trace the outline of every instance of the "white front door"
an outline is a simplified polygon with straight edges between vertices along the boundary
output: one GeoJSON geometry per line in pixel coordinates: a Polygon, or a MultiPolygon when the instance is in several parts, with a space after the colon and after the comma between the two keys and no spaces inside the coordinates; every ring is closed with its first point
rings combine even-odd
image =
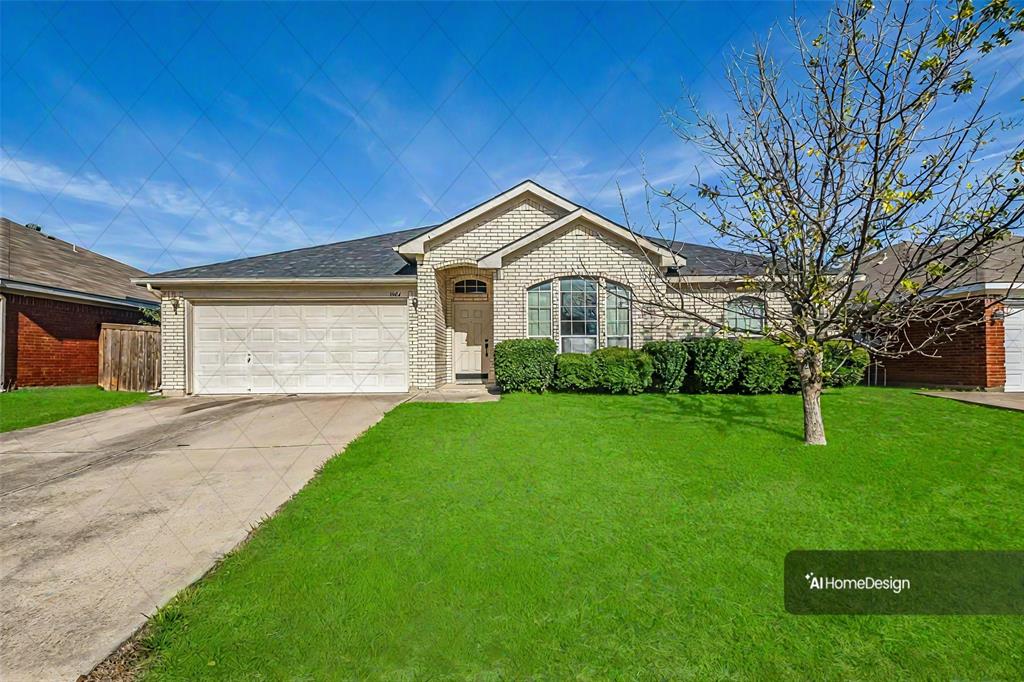
{"type": "Polygon", "coordinates": [[[1004,338],[1006,382],[1004,390],[1008,392],[1024,392],[1024,304],[1020,305],[1006,305],[1004,309],[1006,313],[1004,320],[1004,338]]]}
{"type": "Polygon", "coordinates": [[[455,378],[466,380],[484,380],[488,378],[491,364],[491,304],[487,302],[461,302],[457,301],[453,304],[454,316],[454,329],[453,350],[455,378]]]}
{"type": "Polygon", "coordinates": [[[352,304],[268,305],[196,305],[192,309],[192,392],[200,394],[247,393],[351,393],[404,392],[408,390],[407,314],[405,305],[352,304]]]}

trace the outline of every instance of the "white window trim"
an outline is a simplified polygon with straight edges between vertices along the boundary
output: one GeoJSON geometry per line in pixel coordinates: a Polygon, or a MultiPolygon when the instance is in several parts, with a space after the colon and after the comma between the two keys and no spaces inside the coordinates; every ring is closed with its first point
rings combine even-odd
{"type": "Polygon", "coordinates": [[[627,342],[624,348],[632,348],[632,337],[633,327],[632,322],[633,306],[632,289],[624,284],[612,281],[605,284],[605,309],[606,311],[604,328],[605,347],[611,347],[607,340],[614,338],[625,338],[627,342]],[[609,287],[616,287],[620,288],[626,292],[627,308],[627,332],[624,336],[613,336],[608,334],[608,329],[607,325],[610,317],[607,313],[609,307],[608,303],[611,297],[618,297],[613,294],[609,295],[609,287]]]}
{"type": "Polygon", "coordinates": [[[570,339],[577,338],[588,339],[593,338],[595,342],[593,352],[601,348],[601,337],[602,319],[600,301],[600,282],[596,279],[580,276],[557,277],[559,298],[558,335],[557,351],[559,355],[564,352],[562,348],[562,339],[570,339]],[[597,299],[595,303],[595,308],[597,331],[594,335],[586,335],[562,334],[561,329],[562,320],[561,315],[562,304],[561,299],[562,294],[561,283],[568,280],[578,280],[591,282],[594,286],[597,299]]]}
{"type": "Polygon", "coordinates": [[[538,339],[547,338],[554,340],[554,311],[552,285],[554,280],[548,280],[533,284],[525,289],[524,304],[524,309],[526,313],[524,321],[524,338],[534,338],[538,339]],[[529,316],[530,308],[529,295],[532,290],[545,284],[549,285],[549,303],[548,307],[549,325],[549,334],[545,335],[530,335],[530,321],[529,316]]]}
{"type": "Polygon", "coordinates": [[[725,322],[731,332],[737,334],[763,336],[765,331],[767,320],[767,301],[757,296],[749,295],[741,295],[728,300],[725,305],[725,322]],[[739,329],[730,324],[730,316],[742,314],[729,309],[731,304],[746,300],[755,301],[760,304],[762,314],[760,318],[743,315],[749,319],[759,319],[760,323],[760,328],[756,330],[746,329],[739,329]]]}

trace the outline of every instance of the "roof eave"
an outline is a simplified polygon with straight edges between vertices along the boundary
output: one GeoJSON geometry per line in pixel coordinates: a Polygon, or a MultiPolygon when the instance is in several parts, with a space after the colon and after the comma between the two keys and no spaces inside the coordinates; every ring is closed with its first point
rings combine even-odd
{"type": "Polygon", "coordinates": [[[134,309],[141,308],[157,309],[160,305],[159,301],[127,298],[119,298],[98,294],[94,294],[7,279],[0,279],[0,291],[29,296],[36,296],[62,300],[134,309]]]}
{"type": "Polygon", "coordinates": [[[131,279],[134,284],[156,288],[163,288],[177,286],[220,285],[257,286],[263,285],[286,286],[319,286],[342,285],[384,286],[393,285],[416,285],[416,276],[401,276],[371,277],[276,278],[266,278],[244,277],[239,278],[217,277],[169,277],[165,278],[157,277],[131,279]]]}

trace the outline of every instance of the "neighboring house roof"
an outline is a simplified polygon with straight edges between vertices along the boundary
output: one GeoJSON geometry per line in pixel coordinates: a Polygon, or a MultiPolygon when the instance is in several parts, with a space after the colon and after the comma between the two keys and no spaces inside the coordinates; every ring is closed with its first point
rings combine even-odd
{"type": "Polygon", "coordinates": [[[395,246],[433,228],[426,226],[351,240],[234,260],[158,273],[149,277],[148,281],[179,279],[319,279],[382,278],[415,275],[415,265],[411,265],[395,251],[395,246]]]}
{"type": "MultiPolygon", "coordinates": [[[[992,289],[1020,288],[1024,283],[1024,237],[1011,236],[1006,242],[998,244],[985,258],[978,258],[976,263],[967,273],[953,281],[938,284],[937,288],[945,295],[954,291],[981,290],[987,285],[992,289]]],[[[870,288],[874,285],[889,287],[902,270],[902,263],[911,258],[920,259],[918,254],[911,255],[911,250],[917,248],[913,243],[904,242],[870,255],[860,267],[859,274],[864,276],[864,288],[870,288]]],[[[933,253],[940,247],[933,247],[933,253]]],[[[954,253],[947,261],[955,257],[954,253]]]]}
{"type": "Polygon", "coordinates": [[[46,295],[84,300],[99,303],[137,307],[157,307],[160,299],[157,295],[132,283],[132,279],[146,276],[144,271],[4,218],[0,218],[0,283],[4,290],[31,295],[46,295]]]}

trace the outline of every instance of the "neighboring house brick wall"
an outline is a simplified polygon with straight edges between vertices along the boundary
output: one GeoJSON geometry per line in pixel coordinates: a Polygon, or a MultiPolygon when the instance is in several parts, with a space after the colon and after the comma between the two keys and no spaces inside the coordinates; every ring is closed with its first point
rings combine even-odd
{"type": "MultiPolygon", "coordinates": [[[[887,359],[882,361],[885,371],[885,379],[888,384],[972,387],[995,389],[1005,385],[1005,355],[1003,322],[997,313],[1003,307],[999,304],[989,307],[983,323],[958,331],[949,342],[934,346],[923,353],[917,353],[897,359],[887,359]]],[[[917,325],[908,332],[908,337],[915,342],[924,338],[925,329],[917,325]]],[[[979,301],[975,314],[982,314],[983,304],[979,301]]]]}
{"type": "Polygon", "coordinates": [[[89,305],[44,298],[15,295],[7,295],[5,328],[6,338],[3,379],[5,385],[21,387],[62,385],[95,384],[98,378],[98,342],[101,324],[105,322],[128,324],[138,323],[141,313],[137,310],[89,305]]]}
{"type": "Polygon", "coordinates": [[[166,395],[180,395],[186,391],[186,315],[187,301],[176,292],[164,292],[161,304],[161,390],[166,395]]]}

